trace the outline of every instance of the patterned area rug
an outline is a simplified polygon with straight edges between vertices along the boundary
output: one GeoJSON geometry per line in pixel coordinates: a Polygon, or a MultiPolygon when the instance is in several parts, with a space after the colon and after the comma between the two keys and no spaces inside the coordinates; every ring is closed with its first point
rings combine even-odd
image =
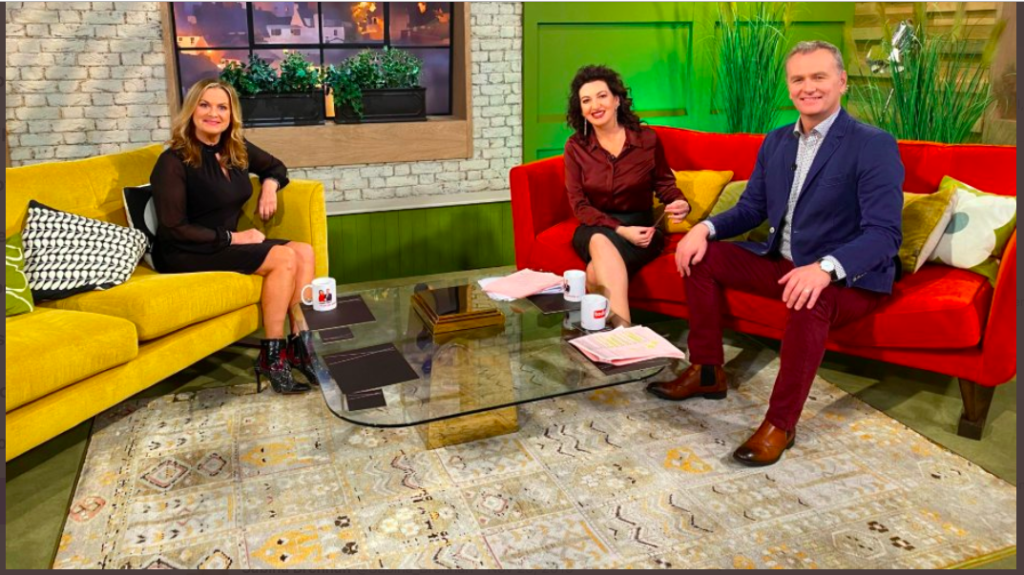
{"type": "Polygon", "coordinates": [[[416,428],[381,430],[357,427],[333,418],[318,393],[287,397],[238,386],[123,404],[99,418],[54,565],[63,568],[477,568],[571,568],[594,567],[683,568],[928,568],[949,566],[1016,546],[1016,488],[942,448],[818,378],[792,450],[775,466],[753,470],[732,462],[730,453],[761,421],[779,364],[774,351],[728,349],[732,390],[725,401],[694,400],[673,405],[649,396],[638,383],[521,407],[519,433],[427,452],[416,428]]]}

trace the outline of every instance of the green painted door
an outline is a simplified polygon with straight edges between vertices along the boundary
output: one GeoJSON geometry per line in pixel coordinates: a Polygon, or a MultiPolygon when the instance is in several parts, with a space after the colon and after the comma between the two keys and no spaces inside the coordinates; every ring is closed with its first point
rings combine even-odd
{"type": "MultiPolygon", "coordinates": [[[[723,131],[724,119],[714,111],[712,58],[719,8],[718,3],[660,2],[636,3],[525,3],[524,8],[523,76],[524,162],[561,154],[570,130],[565,124],[569,85],[576,70],[585,64],[605,64],[620,72],[631,89],[635,109],[647,123],[711,131],[723,131]]],[[[845,27],[853,25],[854,3],[796,3],[794,7],[788,41],[789,45],[801,40],[825,39],[843,48],[845,27]]],[[[782,114],[780,124],[796,121],[796,112],[790,108],[782,114]]],[[[769,81],[751,73],[751,82],[769,81]]]]}

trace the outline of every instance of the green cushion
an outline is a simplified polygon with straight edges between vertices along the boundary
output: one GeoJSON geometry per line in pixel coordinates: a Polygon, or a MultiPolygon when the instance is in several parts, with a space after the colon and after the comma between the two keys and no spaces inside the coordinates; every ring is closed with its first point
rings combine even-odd
{"type": "Polygon", "coordinates": [[[955,189],[948,186],[932,194],[921,194],[904,192],[904,204],[902,214],[902,242],[899,252],[899,256],[904,272],[910,274],[918,271],[933,253],[942,237],[953,215],[955,204],[952,200],[955,189]]]}
{"type": "Polygon", "coordinates": [[[5,275],[6,307],[6,318],[33,311],[34,307],[34,302],[24,271],[25,260],[22,245],[21,235],[17,234],[6,240],[6,271],[5,275]]]}
{"type": "MultiPolygon", "coordinates": [[[[747,185],[747,180],[730,182],[722,191],[718,199],[710,213],[709,217],[717,215],[728,210],[735,206],[738,202],[747,185]]],[[[767,241],[770,226],[767,220],[754,230],[726,239],[740,241],[749,240],[762,242],[767,241]]]]}
{"type": "Polygon", "coordinates": [[[988,278],[994,286],[1003,252],[1016,227],[1016,197],[986,193],[946,175],[940,183],[940,191],[950,188],[953,192],[955,206],[952,218],[929,261],[935,261],[959,268],[971,270],[988,278]]]}

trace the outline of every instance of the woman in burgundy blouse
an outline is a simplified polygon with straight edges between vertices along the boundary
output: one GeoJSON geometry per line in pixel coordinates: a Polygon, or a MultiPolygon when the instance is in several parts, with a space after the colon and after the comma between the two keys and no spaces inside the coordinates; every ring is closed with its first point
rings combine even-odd
{"type": "Polygon", "coordinates": [[[281,161],[244,139],[238,97],[232,87],[215,79],[206,79],[193,85],[173,123],[170,146],[158,159],[150,178],[158,223],[153,260],[159,272],[166,273],[226,271],[263,276],[261,300],[265,335],[255,367],[258,386],[261,376],[269,379],[275,392],[286,393],[308,391],[310,387],[293,379],[291,369],[294,365],[312,384],[317,381],[307,349],[308,333],[293,333],[288,343],[284,338],[285,316],[299,300],[301,289],[312,280],[314,267],[313,248],[307,243],[268,239],[257,229],[237,230],[242,207],[253,194],[249,173],[256,173],[262,185],[258,205],[258,215],[267,222],[277,210],[277,192],[288,183],[287,170],[281,161]]]}
{"type": "Polygon", "coordinates": [[[632,109],[632,100],[618,73],[604,66],[585,66],[578,71],[571,86],[566,123],[576,131],[566,143],[564,157],[566,185],[570,205],[581,225],[575,230],[572,247],[586,264],[588,290],[609,297],[611,311],[620,319],[615,323],[626,324],[631,322],[628,301],[628,279],[662,252],[664,241],[663,233],[654,226],[652,192],[657,193],[670,220],[681,222],[691,209],[676,185],[655,130],[640,124],[640,119],[632,109]]]}

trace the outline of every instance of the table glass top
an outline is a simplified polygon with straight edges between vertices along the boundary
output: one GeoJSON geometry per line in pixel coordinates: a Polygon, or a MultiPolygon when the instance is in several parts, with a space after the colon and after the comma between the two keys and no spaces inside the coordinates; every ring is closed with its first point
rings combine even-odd
{"type": "MultiPolygon", "coordinates": [[[[680,361],[658,360],[656,366],[619,368],[620,372],[605,373],[567,342],[586,333],[579,329],[579,312],[542,313],[531,301],[493,302],[475,282],[485,276],[476,271],[417,283],[338,293],[339,303],[359,295],[375,319],[350,326],[352,338],[325,342],[325,331],[316,331],[313,338],[319,384],[327,405],[336,416],[352,423],[380,427],[398,427],[436,421],[639,380],[672,378],[684,367],[680,361]],[[502,325],[432,335],[413,307],[413,295],[424,290],[471,285],[471,289],[461,291],[462,306],[471,309],[493,305],[505,315],[502,325]],[[384,377],[408,379],[380,388],[371,404],[383,402],[385,406],[365,408],[354,389],[370,386],[384,377]],[[352,363],[342,382],[335,381],[327,366],[358,359],[362,363],[352,363]],[[384,352],[372,362],[365,356],[384,352]]],[[[678,320],[645,324],[680,347],[678,320]]],[[[322,312],[305,311],[306,317],[322,312]]]]}

